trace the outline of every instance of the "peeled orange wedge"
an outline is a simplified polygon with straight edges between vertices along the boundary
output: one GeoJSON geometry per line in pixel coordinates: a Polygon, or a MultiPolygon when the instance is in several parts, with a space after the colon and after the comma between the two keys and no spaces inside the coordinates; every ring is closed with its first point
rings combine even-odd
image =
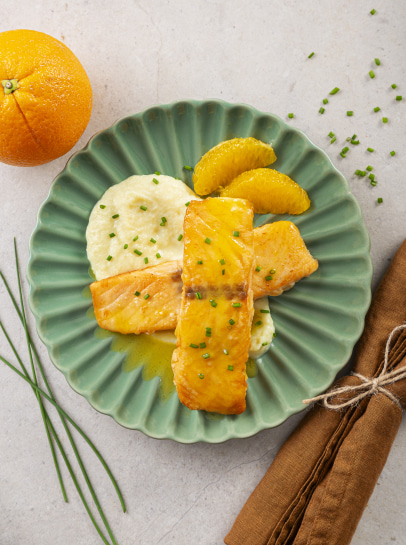
{"type": "Polygon", "coordinates": [[[232,180],[245,171],[269,165],[276,160],[276,156],[271,145],[258,140],[252,137],[246,138],[237,138],[222,142],[208,151],[197,164],[194,171],[193,180],[195,192],[199,195],[207,195],[211,193],[221,186],[227,186],[232,180]]]}
{"type": "Polygon", "coordinates": [[[296,215],[300,214],[308,209],[311,202],[305,190],[301,187],[288,176],[275,170],[264,168],[258,168],[243,173],[238,176],[226,187],[221,192],[221,197],[240,198],[249,200],[253,204],[255,213],[290,214],[296,215]]]}

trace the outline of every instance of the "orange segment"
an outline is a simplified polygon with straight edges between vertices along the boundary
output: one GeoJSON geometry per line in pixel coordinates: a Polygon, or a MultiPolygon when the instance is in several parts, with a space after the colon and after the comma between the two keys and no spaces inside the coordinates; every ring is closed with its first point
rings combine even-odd
{"type": "Polygon", "coordinates": [[[264,168],[259,168],[242,173],[237,177],[225,188],[221,192],[221,197],[241,198],[249,200],[253,204],[255,213],[292,214],[296,215],[300,214],[308,209],[311,202],[305,190],[301,187],[288,176],[275,170],[264,168]]]}
{"type": "Polygon", "coordinates": [[[194,171],[193,180],[195,192],[199,195],[207,195],[211,193],[221,186],[226,186],[238,175],[248,170],[266,166],[271,164],[276,160],[276,156],[271,145],[258,140],[252,137],[246,138],[237,138],[222,142],[208,151],[197,164],[194,171]]]}

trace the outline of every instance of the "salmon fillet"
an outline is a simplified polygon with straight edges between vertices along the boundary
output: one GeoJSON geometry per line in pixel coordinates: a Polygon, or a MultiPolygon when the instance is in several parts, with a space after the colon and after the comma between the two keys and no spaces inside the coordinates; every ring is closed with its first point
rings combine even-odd
{"type": "MultiPolygon", "coordinates": [[[[155,266],[118,275],[90,284],[96,319],[99,326],[105,329],[122,333],[150,333],[160,330],[172,330],[176,328],[181,299],[182,285],[182,261],[172,261],[155,266]],[[149,298],[144,299],[147,293],[149,298]],[[139,296],[134,295],[139,292],[139,296]]],[[[267,295],[277,296],[301,279],[315,272],[318,267],[318,261],[312,257],[300,235],[298,228],[290,221],[281,221],[265,225],[253,230],[254,238],[255,266],[261,268],[259,272],[254,269],[252,286],[254,300],[267,295]],[[272,279],[265,280],[267,276],[272,276],[272,279]],[[269,274],[272,269],[275,273],[269,274]]]]}
{"type": "Polygon", "coordinates": [[[176,330],[177,346],[173,353],[172,362],[174,381],[180,401],[189,408],[224,414],[239,414],[245,410],[246,378],[246,367],[251,341],[251,325],[253,313],[252,272],[254,265],[254,248],[252,224],[253,208],[249,202],[241,199],[209,198],[200,202],[194,201],[188,207],[184,222],[183,286],[181,304],[176,330]]]}

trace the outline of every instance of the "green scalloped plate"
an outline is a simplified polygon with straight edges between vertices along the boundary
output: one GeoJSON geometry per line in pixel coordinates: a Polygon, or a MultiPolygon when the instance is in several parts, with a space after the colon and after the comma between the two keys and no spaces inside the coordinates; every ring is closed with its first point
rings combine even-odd
{"type": "MultiPolygon", "coordinates": [[[[47,347],[53,364],[63,372],[71,387],[86,398],[95,409],[112,417],[124,427],[140,430],[153,438],[167,438],[186,443],[201,441],[214,443],[253,435],[261,430],[279,425],[291,415],[303,410],[302,400],[317,395],[329,386],[350,357],[353,347],[362,332],[365,314],[370,302],[370,287],[372,268],[369,252],[369,237],[358,205],[343,175],[336,170],[326,154],[318,148],[300,131],[287,125],[278,117],[243,104],[231,104],[217,100],[198,101],[188,100],[154,107],[120,120],[111,127],[95,135],[84,149],[74,155],[53,182],[49,195],[39,211],[37,224],[30,242],[31,255],[28,270],[31,308],[35,316],[38,333],[47,347]],[[102,331],[95,321],[89,287],[91,280],[86,252],[85,231],[91,209],[107,188],[134,174],[145,174],[157,171],[180,178],[193,188],[191,173],[183,169],[183,165],[195,165],[204,153],[219,142],[236,137],[252,136],[272,144],[278,158],[272,167],[290,176],[306,189],[312,201],[309,211],[297,217],[283,216],[297,224],[312,255],[320,261],[318,271],[281,296],[272,298],[270,303],[277,334],[268,352],[248,368],[247,410],[241,415],[223,416],[190,410],[180,404],[172,383],[170,364],[171,346],[153,343],[147,336],[125,336],[102,331]]],[[[256,226],[281,217],[269,215],[255,217],[256,226]]]]}

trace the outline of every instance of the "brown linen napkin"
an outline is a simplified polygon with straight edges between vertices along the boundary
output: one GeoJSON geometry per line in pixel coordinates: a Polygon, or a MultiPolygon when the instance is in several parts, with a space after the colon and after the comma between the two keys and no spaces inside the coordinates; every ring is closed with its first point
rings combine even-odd
{"type": "MultiPolygon", "coordinates": [[[[224,541],[228,545],[344,545],[349,544],[385,463],[402,419],[402,409],[384,393],[379,392],[362,399],[359,403],[339,410],[326,409],[321,403],[314,405],[281,448],[267,472],[246,503],[224,541]]],[[[367,377],[377,377],[382,370],[386,343],[392,330],[406,322],[406,239],[399,249],[375,294],[366,317],[364,332],[358,344],[353,371],[367,377]]],[[[395,334],[389,352],[387,372],[406,365],[406,328],[395,334]]],[[[406,409],[406,378],[385,387],[397,397],[402,407],[406,409]]],[[[359,385],[362,381],[351,374],[337,381],[332,388],[359,385]]],[[[333,399],[336,405],[357,394],[346,392],[333,399]]]]}

